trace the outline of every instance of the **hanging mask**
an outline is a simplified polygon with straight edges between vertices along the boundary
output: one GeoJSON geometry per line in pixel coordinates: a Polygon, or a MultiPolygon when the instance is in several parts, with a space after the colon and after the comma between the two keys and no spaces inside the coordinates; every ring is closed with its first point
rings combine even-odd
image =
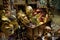
{"type": "Polygon", "coordinates": [[[14,28],[13,24],[12,24],[8,22],[4,22],[2,25],[1,29],[8,37],[8,35],[12,35],[14,32],[14,28]]]}

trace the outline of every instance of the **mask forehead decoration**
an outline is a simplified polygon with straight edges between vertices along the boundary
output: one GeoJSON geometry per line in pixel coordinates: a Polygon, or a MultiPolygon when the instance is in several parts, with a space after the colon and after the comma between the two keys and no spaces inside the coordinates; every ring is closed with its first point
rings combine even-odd
{"type": "Polygon", "coordinates": [[[1,29],[6,35],[7,33],[7,37],[8,35],[12,35],[14,32],[14,28],[13,24],[12,24],[8,22],[3,22],[1,29]]]}

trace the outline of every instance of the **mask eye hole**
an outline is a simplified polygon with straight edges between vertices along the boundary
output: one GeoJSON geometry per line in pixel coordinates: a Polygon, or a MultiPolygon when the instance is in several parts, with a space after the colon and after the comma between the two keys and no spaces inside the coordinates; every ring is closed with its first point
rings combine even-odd
{"type": "Polygon", "coordinates": [[[9,31],[13,31],[11,30],[13,29],[9,30],[9,31]]]}

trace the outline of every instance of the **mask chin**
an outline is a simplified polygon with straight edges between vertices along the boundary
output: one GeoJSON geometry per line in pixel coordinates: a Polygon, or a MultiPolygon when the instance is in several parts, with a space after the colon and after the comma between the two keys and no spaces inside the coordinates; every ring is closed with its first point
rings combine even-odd
{"type": "Polygon", "coordinates": [[[51,37],[51,34],[49,33],[46,34],[48,35],[46,36],[51,37]]]}

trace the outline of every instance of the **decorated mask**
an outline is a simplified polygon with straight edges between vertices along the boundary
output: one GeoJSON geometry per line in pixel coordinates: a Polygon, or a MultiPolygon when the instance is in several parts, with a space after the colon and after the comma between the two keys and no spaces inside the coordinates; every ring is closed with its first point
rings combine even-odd
{"type": "Polygon", "coordinates": [[[13,34],[16,29],[18,28],[18,24],[16,20],[14,20],[16,19],[12,20],[4,16],[2,18],[2,24],[1,29],[4,34],[5,32],[5,35],[9,36],[13,34]]]}
{"type": "Polygon", "coordinates": [[[18,19],[24,24],[25,24],[25,25],[29,23],[29,21],[27,17],[21,9],[17,14],[18,15],[18,19]]]}
{"type": "Polygon", "coordinates": [[[7,36],[12,35],[14,33],[14,29],[12,28],[14,28],[13,24],[12,24],[8,22],[3,22],[1,29],[7,36]]]}
{"type": "Polygon", "coordinates": [[[33,8],[31,6],[27,6],[26,9],[26,15],[30,18],[31,17],[33,12],[33,8]]]}

